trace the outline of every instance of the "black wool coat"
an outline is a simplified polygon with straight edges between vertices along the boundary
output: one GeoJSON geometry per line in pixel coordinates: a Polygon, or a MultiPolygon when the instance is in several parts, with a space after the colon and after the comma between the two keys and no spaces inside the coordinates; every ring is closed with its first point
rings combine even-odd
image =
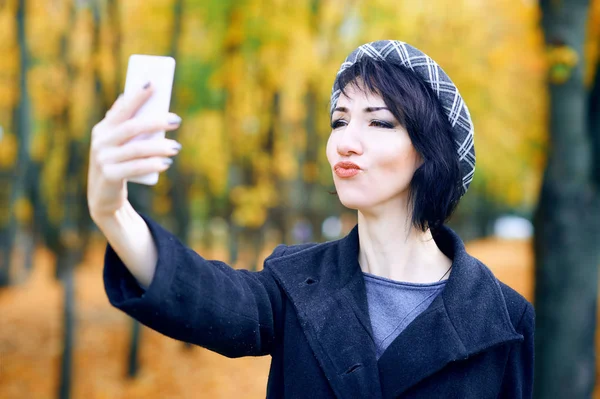
{"type": "Polygon", "coordinates": [[[532,398],[534,347],[534,308],[521,295],[497,280],[486,266],[466,253],[461,239],[446,226],[435,240],[438,246],[454,262],[444,291],[391,344],[377,361],[368,310],[365,286],[358,260],[359,243],[357,226],[344,238],[330,242],[292,246],[279,245],[267,259],[261,271],[236,270],[219,261],[204,259],[151,219],[142,214],[159,249],[155,275],[147,291],[143,291],[111,247],[107,247],[103,274],[106,293],[111,304],[152,329],[175,339],[189,342],[230,357],[271,355],[272,359],[267,387],[267,398],[458,398],[463,399],[508,398],[532,398]]]}

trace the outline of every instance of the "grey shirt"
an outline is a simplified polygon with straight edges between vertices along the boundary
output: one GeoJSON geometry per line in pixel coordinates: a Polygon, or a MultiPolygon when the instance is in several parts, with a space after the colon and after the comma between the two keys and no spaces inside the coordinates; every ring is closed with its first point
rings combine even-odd
{"type": "Polygon", "coordinates": [[[447,280],[433,283],[412,283],[393,280],[363,272],[367,296],[370,317],[378,359],[395,338],[422,312],[427,308],[446,285],[447,280]]]}

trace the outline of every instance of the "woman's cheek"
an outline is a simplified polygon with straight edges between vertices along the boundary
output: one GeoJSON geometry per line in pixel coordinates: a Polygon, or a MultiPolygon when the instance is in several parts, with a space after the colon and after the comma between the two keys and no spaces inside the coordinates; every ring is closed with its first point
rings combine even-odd
{"type": "Polygon", "coordinates": [[[335,148],[333,140],[332,135],[330,135],[326,144],[326,156],[331,167],[333,167],[335,151],[335,148]]]}
{"type": "Polygon", "coordinates": [[[381,143],[377,146],[377,150],[373,152],[374,157],[373,157],[376,162],[380,167],[388,169],[396,169],[400,165],[404,164],[406,155],[404,149],[396,143],[390,142],[384,142],[386,143],[381,143]]]}
{"type": "Polygon", "coordinates": [[[332,161],[331,156],[331,147],[332,145],[331,140],[331,136],[329,136],[329,137],[327,140],[327,144],[325,148],[325,155],[327,156],[327,160],[329,163],[330,166],[332,161]]]}
{"type": "Polygon", "coordinates": [[[398,184],[402,185],[411,180],[415,170],[415,156],[413,146],[398,145],[402,143],[388,143],[388,147],[381,147],[376,158],[378,168],[381,173],[381,177],[389,183],[396,181],[398,184]]]}

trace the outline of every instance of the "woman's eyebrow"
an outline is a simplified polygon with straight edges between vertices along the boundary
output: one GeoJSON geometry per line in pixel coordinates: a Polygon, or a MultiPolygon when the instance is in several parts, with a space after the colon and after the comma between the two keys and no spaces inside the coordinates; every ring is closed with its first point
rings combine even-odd
{"type": "MultiPolygon", "coordinates": [[[[368,113],[374,112],[382,110],[386,110],[388,111],[390,110],[386,107],[367,107],[363,109],[363,112],[368,113]]],[[[348,108],[344,107],[336,107],[333,112],[337,112],[348,113],[348,108]]]]}
{"type": "Polygon", "coordinates": [[[348,111],[349,110],[345,107],[337,107],[334,109],[334,113],[335,112],[347,113],[348,111]]]}
{"type": "Polygon", "coordinates": [[[386,107],[367,107],[362,110],[366,113],[375,112],[381,110],[385,110],[389,111],[390,110],[386,107]]]}

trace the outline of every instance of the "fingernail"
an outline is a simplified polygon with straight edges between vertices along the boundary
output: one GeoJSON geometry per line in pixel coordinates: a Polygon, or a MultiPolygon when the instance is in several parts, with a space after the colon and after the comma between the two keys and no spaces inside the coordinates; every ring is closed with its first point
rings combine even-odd
{"type": "Polygon", "coordinates": [[[166,165],[171,165],[173,162],[174,161],[170,158],[163,158],[163,163],[166,165]]]}
{"type": "Polygon", "coordinates": [[[179,142],[175,142],[172,147],[174,149],[179,151],[182,147],[182,146],[179,142]]]}
{"type": "Polygon", "coordinates": [[[149,81],[148,81],[144,84],[143,89],[148,89],[150,86],[151,82],[149,81]]]}
{"type": "Polygon", "coordinates": [[[180,117],[176,115],[173,115],[169,117],[168,122],[171,125],[177,125],[181,124],[182,121],[181,117],[180,117]]]}

